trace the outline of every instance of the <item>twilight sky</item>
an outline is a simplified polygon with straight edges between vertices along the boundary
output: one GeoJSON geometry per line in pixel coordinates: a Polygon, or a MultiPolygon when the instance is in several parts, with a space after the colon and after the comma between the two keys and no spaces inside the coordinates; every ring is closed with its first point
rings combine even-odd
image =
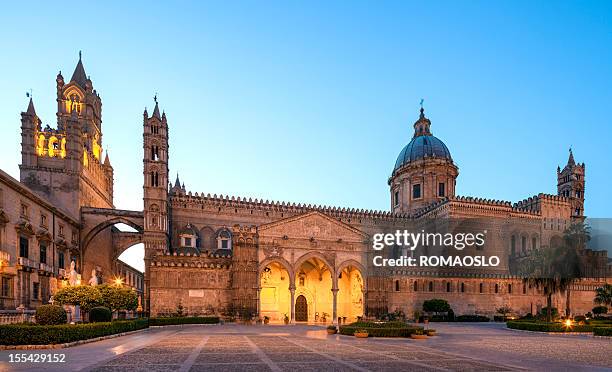
{"type": "MultiPolygon", "coordinates": [[[[142,210],[142,112],[145,106],[152,110],[155,91],[169,119],[171,181],[178,171],[188,190],[268,199],[385,210],[390,206],[387,181],[399,151],[411,138],[420,98],[424,98],[426,114],[432,121],[432,132],[446,143],[460,169],[457,194],[515,201],[541,192],[556,193],[556,167],[566,163],[570,145],[578,162],[586,162],[586,214],[593,217],[610,217],[610,150],[612,133],[612,1],[412,2],[405,1],[377,3],[363,1],[313,2],[161,2],[80,4],[76,6],[31,1],[5,3],[0,18],[0,36],[2,40],[0,114],[2,126],[0,168],[18,178],[20,155],[19,113],[27,108],[26,91],[33,90],[36,109],[44,124],[55,126],[55,77],[59,70],[69,80],[82,49],[85,69],[103,100],[103,141],[115,170],[115,205],[124,209],[142,210]]],[[[127,262],[140,266],[132,256],[127,262]]]]}

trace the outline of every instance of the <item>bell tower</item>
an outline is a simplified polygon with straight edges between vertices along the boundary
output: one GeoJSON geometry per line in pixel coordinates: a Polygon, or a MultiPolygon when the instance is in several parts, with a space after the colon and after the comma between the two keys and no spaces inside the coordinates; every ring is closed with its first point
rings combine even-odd
{"type": "Polygon", "coordinates": [[[572,150],[570,147],[568,161],[566,165],[562,170],[558,166],[557,171],[558,186],[557,184],[558,195],[569,198],[571,203],[572,209],[571,213],[572,217],[580,218],[584,217],[584,201],[585,179],[585,163],[576,163],[573,154],[572,150]]]}
{"type": "Polygon", "coordinates": [[[156,95],[153,114],[150,118],[146,109],[143,114],[143,174],[144,182],[143,186],[144,204],[144,232],[143,239],[145,247],[145,309],[150,309],[149,291],[150,275],[149,267],[151,260],[155,255],[165,253],[168,248],[168,186],[169,182],[168,173],[168,127],[165,112],[161,116],[156,95]]]}

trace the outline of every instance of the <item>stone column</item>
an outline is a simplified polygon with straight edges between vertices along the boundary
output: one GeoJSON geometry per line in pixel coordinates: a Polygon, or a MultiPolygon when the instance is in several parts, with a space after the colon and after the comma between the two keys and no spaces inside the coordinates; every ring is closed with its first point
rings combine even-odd
{"type": "Polygon", "coordinates": [[[338,324],[337,317],[337,297],[338,289],[336,288],[332,288],[333,300],[333,307],[332,324],[338,324]]]}
{"type": "Polygon", "coordinates": [[[261,299],[260,295],[261,291],[261,287],[258,286],[257,289],[257,299],[256,297],[257,303],[257,314],[258,318],[263,319],[261,315],[261,299]]]}
{"type": "Polygon", "coordinates": [[[295,324],[295,286],[290,286],[289,291],[290,289],[291,299],[291,307],[290,322],[291,324],[295,324]]]}

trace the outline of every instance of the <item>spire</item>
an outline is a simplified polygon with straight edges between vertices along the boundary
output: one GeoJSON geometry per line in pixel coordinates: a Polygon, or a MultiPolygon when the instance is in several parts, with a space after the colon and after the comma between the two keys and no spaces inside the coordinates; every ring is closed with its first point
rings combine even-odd
{"type": "Polygon", "coordinates": [[[569,155],[568,164],[570,166],[575,166],[575,162],[573,154],[571,147],[570,147],[569,151],[569,155]]]}
{"type": "Polygon", "coordinates": [[[108,154],[108,149],[107,149],[104,161],[104,165],[107,166],[111,166],[108,154]]]}
{"type": "Polygon", "coordinates": [[[155,117],[161,120],[160,111],[158,105],[157,95],[156,93],[154,97],[155,105],[154,111],[153,113],[153,117],[155,117]]]}
{"type": "Polygon", "coordinates": [[[180,188],[180,182],[178,172],[177,173],[176,179],[174,185],[176,188],[177,184],[180,188]]]}
{"type": "Polygon", "coordinates": [[[30,115],[36,116],[36,114],[32,98],[31,96],[29,102],[28,107],[26,113],[30,115]]]}
{"type": "Polygon", "coordinates": [[[72,76],[70,82],[74,82],[78,84],[81,88],[85,89],[86,85],[88,79],[83,66],[82,59],[81,51],[79,51],[79,60],[72,76]]]}
{"type": "Polygon", "coordinates": [[[431,135],[430,128],[431,123],[429,119],[425,116],[424,112],[423,103],[423,99],[421,99],[420,106],[420,113],[419,118],[414,124],[414,137],[416,137],[426,135],[431,135]]]}

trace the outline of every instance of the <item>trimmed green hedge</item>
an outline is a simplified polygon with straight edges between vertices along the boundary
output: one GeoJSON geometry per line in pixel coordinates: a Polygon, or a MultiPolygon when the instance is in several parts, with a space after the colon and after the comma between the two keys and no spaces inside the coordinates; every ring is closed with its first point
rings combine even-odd
{"type": "Polygon", "coordinates": [[[16,324],[0,325],[0,344],[5,345],[35,345],[58,344],[65,343],[132,331],[147,328],[148,326],[148,318],[135,320],[98,323],[53,325],[48,326],[29,324],[16,324]]]}
{"type": "Polygon", "coordinates": [[[179,325],[182,324],[217,324],[220,322],[220,318],[216,316],[206,316],[202,317],[167,317],[149,318],[149,325],[152,326],[179,325]]]}
{"type": "Polygon", "coordinates": [[[356,322],[339,327],[339,334],[353,336],[356,330],[366,330],[370,337],[409,337],[417,330],[423,330],[423,327],[410,326],[402,322],[385,322],[381,323],[371,322],[356,322]]]}
{"type": "Polygon", "coordinates": [[[490,320],[491,319],[486,316],[480,315],[462,315],[455,317],[455,321],[458,322],[489,322],[490,320]]]}
{"type": "Polygon", "coordinates": [[[595,327],[593,330],[593,334],[596,336],[605,336],[612,337],[612,327],[595,327]]]}
{"type": "Polygon", "coordinates": [[[522,330],[534,331],[543,332],[593,332],[593,325],[582,325],[574,324],[571,328],[567,328],[564,324],[556,322],[548,323],[544,322],[540,322],[516,321],[510,321],[506,323],[508,328],[522,330]]]}

